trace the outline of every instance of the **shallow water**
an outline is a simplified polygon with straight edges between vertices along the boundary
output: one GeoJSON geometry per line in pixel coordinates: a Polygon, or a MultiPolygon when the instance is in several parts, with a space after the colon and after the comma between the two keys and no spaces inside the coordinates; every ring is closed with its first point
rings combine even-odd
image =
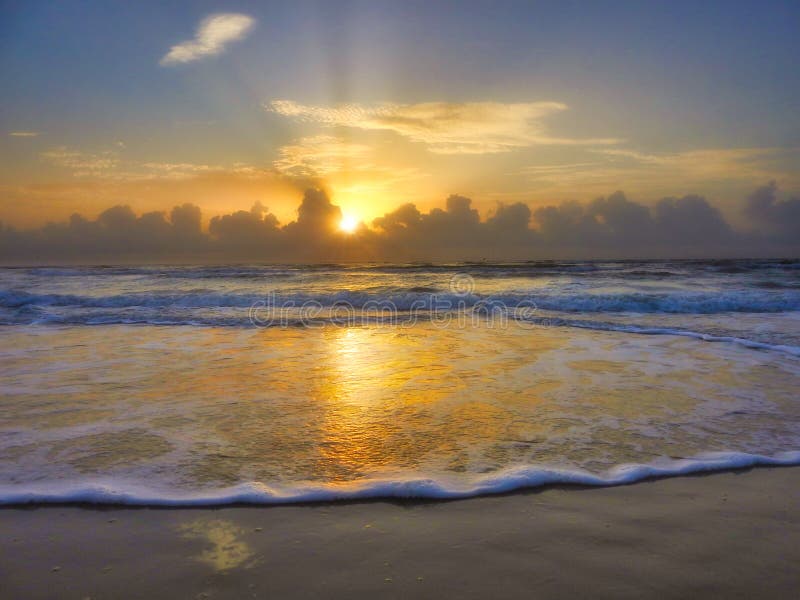
{"type": "Polygon", "coordinates": [[[4,326],[0,328],[0,501],[79,500],[167,503],[296,500],[373,495],[458,496],[557,481],[597,484],[635,480],[645,476],[765,462],[800,463],[800,319],[800,271],[795,263],[759,262],[596,263],[432,266],[107,268],[79,269],[8,269],[1,272],[4,326]],[[262,312],[254,321],[251,304],[290,298],[295,306],[262,312]],[[392,299],[398,312],[375,311],[367,302],[392,299]],[[314,302],[312,318],[299,300],[314,302]]]}

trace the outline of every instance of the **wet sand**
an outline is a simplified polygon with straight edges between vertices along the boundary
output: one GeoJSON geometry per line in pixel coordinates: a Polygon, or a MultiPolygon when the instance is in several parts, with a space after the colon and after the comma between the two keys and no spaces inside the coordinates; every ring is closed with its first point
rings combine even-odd
{"type": "Polygon", "coordinates": [[[215,509],[151,509],[48,506],[0,509],[0,598],[532,598],[714,598],[789,598],[800,588],[800,469],[793,466],[659,480],[612,488],[560,488],[450,502],[371,502],[272,507],[230,507],[215,509]]]}

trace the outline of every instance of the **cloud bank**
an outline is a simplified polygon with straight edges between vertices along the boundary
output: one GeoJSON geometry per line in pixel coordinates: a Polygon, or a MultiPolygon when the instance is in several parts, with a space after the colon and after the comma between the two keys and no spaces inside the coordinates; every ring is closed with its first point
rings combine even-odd
{"type": "Polygon", "coordinates": [[[220,13],[211,15],[202,20],[198,27],[194,38],[172,46],[168,53],[159,61],[162,66],[167,66],[191,62],[209,56],[220,54],[225,48],[230,43],[244,38],[255,26],[255,20],[250,16],[237,13],[220,13]]]}
{"type": "Polygon", "coordinates": [[[549,116],[567,109],[567,105],[556,102],[507,103],[489,102],[429,102],[413,104],[399,104],[385,103],[369,105],[353,103],[330,107],[305,105],[289,100],[275,100],[264,105],[268,111],[303,122],[314,123],[328,127],[349,127],[358,129],[391,131],[412,141],[425,144],[431,152],[445,154],[482,154],[507,152],[518,148],[536,145],[605,145],[618,143],[617,139],[577,139],[554,137],[547,134],[542,121],[549,116]]]}
{"type": "Polygon", "coordinates": [[[483,219],[467,197],[452,195],[443,206],[423,213],[413,204],[406,204],[374,220],[370,228],[362,224],[354,234],[345,234],[337,228],[343,213],[321,189],[307,189],[293,221],[284,225],[259,202],[248,211],[238,211],[212,218],[204,230],[200,208],[189,203],[174,207],[170,213],[155,211],[138,215],[128,206],[113,206],[91,221],[75,213],[68,222],[49,224],[39,229],[22,231],[0,225],[0,254],[7,265],[70,262],[220,262],[243,261],[303,262],[334,261],[492,260],[566,258],[679,258],[789,256],[800,255],[800,197],[779,199],[777,185],[771,183],[752,192],[742,212],[752,225],[750,231],[735,230],[705,198],[695,195],[663,198],[651,207],[629,200],[622,191],[584,203],[570,202],[533,209],[524,203],[500,204],[483,219]]]}

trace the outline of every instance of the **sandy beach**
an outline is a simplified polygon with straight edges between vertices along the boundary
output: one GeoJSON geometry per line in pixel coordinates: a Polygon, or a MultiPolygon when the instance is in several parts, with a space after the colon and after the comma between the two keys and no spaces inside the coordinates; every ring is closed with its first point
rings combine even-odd
{"type": "Polygon", "coordinates": [[[754,470],[665,479],[612,488],[557,488],[451,502],[371,502],[264,507],[235,506],[216,509],[150,509],[44,506],[0,509],[3,548],[0,561],[0,595],[4,598],[410,598],[550,598],[695,597],[788,598],[800,585],[800,468],[760,468],[754,470]]]}

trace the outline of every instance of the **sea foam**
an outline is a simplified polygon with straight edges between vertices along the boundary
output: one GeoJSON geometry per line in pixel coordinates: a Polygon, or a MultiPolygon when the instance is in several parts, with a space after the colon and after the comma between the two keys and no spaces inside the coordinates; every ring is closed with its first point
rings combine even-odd
{"type": "Polygon", "coordinates": [[[495,473],[461,480],[453,478],[439,479],[409,476],[364,480],[345,484],[284,486],[257,482],[244,483],[230,487],[208,490],[157,489],[135,481],[95,479],[73,483],[69,482],[0,486],[0,505],[41,504],[83,504],[178,507],[219,506],[238,504],[267,505],[382,499],[450,500],[505,493],[554,485],[569,485],[603,487],[631,484],[648,479],[706,473],[762,466],[787,466],[800,465],[800,451],[790,451],[768,456],[735,452],[704,453],[693,457],[648,464],[620,464],[600,476],[584,471],[531,466],[511,468],[495,473]]]}

